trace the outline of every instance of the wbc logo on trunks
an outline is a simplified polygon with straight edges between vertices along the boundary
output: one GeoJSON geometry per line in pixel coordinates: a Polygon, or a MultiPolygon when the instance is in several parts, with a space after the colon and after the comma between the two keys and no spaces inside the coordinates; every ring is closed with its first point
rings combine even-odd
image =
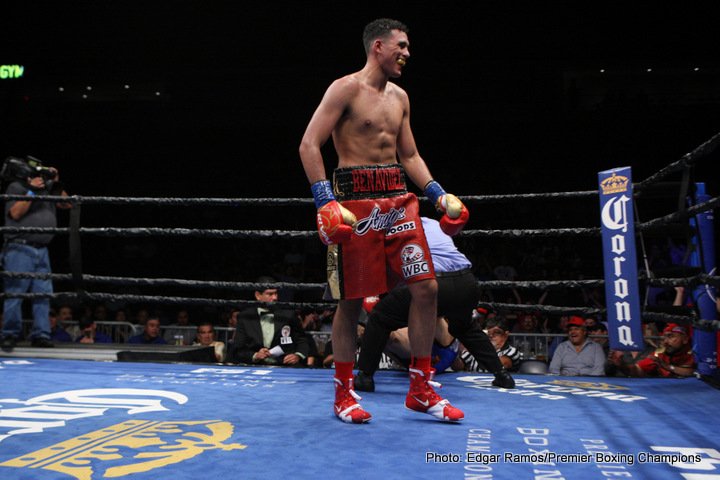
{"type": "Polygon", "coordinates": [[[407,244],[401,251],[402,270],[404,278],[407,279],[418,275],[430,273],[428,263],[425,259],[425,253],[419,245],[415,244],[407,244]]]}

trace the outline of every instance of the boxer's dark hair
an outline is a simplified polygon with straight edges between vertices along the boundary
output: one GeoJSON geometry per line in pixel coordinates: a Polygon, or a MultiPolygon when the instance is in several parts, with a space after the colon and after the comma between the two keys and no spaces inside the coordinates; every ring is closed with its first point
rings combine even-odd
{"type": "Polygon", "coordinates": [[[389,35],[394,30],[398,30],[409,34],[409,30],[407,26],[401,22],[393,19],[385,18],[381,18],[372,21],[365,26],[363,34],[363,42],[366,54],[370,51],[373,41],[378,38],[383,38],[389,35]]]}

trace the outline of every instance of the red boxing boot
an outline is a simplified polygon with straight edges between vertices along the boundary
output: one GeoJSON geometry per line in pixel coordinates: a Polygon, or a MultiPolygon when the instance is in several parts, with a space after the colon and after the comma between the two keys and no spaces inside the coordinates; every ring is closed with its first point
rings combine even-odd
{"type": "Polygon", "coordinates": [[[349,423],[366,423],[372,418],[371,414],[364,410],[357,402],[361,397],[353,391],[353,378],[343,381],[334,377],[335,387],[335,395],[334,412],[337,417],[344,422],[349,423]]]}
{"type": "Polygon", "coordinates": [[[426,371],[410,368],[411,385],[405,401],[405,405],[408,409],[431,415],[438,419],[443,421],[456,422],[464,419],[464,413],[450,404],[448,400],[442,398],[434,391],[433,386],[440,387],[439,383],[432,381],[435,370],[433,369],[426,371]]]}

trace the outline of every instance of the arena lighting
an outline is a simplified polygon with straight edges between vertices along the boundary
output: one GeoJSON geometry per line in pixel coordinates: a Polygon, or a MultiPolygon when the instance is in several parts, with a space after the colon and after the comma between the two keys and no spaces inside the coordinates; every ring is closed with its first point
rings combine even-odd
{"type": "Polygon", "coordinates": [[[65,91],[64,87],[60,86],[62,87],[58,87],[58,91],[60,92],[64,92],[65,91]]]}
{"type": "Polygon", "coordinates": [[[605,69],[600,69],[600,73],[605,73],[605,69]]]}
{"type": "Polygon", "coordinates": [[[13,79],[21,78],[24,74],[24,66],[20,65],[0,65],[0,80],[13,79]]]}
{"type": "Polygon", "coordinates": [[[130,85],[126,84],[124,85],[124,89],[126,89],[126,90],[130,89],[130,85]]]}
{"type": "Polygon", "coordinates": [[[86,90],[90,91],[92,90],[92,86],[86,86],[86,90]]]}
{"type": "Polygon", "coordinates": [[[699,67],[695,67],[693,70],[696,72],[700,70],[700,68],[699,67]]]}
{"type": "Polygon", "coordinates": [[[652,72],[652,68],[647,68],[646,72],[647,71],[648,72],[652,72]]]}

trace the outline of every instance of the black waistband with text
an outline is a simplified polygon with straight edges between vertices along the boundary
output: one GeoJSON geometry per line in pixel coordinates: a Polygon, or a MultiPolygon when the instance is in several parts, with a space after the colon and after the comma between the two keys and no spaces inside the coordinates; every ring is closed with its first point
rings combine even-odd
{"type": "Polygon", "coordinates": [[[407,193],[404,168],[399,164],[390,165],[362,166],[339,168],[335,169],[333,179],[334,193],[339,201],[346,200],[387,197],[401,195],[407,193]]]}

